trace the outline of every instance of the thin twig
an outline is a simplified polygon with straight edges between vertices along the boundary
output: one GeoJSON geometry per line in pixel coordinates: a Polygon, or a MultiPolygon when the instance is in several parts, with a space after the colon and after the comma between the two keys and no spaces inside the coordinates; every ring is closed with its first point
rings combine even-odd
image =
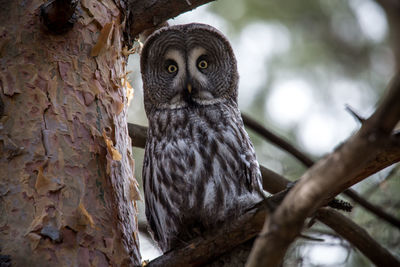
{"type": "Polygon", "coordinates": [[[366,119],[362,117],[356,112],[354,110],[350,105],[346,104],[345,107],[345,108],[358,122],[362,124],[365,120],[366,119]]]}

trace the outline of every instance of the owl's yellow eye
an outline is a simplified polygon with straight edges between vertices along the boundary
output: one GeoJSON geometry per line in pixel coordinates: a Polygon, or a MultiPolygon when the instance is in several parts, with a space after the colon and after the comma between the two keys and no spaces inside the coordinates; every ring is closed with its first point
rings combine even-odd
{"type": "Polygon", "coordinates": [[[169,73],[175,73],[178,69],[176,65],[172,64],[170,65],[169,65],[167,69],[169,73]]]}
{"type": "Polygon", "coordinates": [[[201,69],[206,69],[208,66],[208,64],[206,60],[202,60],[198,62],[198,67],[201,69]]]}

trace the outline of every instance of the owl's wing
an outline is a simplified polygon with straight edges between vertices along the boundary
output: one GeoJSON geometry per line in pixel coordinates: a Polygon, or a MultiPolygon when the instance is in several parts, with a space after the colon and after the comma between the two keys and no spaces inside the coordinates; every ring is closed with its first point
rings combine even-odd
{"type": "Polygon", "coordinates": [[[243,149],[241,154],[240,159],[242,163],[242,167],[244,171],[244,175],[246,179],[246,185],[249,191],[251,192],[255,191],[260,193],[264,198],[265,196],[262,185],[262,178],[260,168],[256,157],[254,148],[248,137],[246,132],[247,137],[244,141],[242,149],[243,149]]]}
{"type": "Polygon", "coordinates": [[[147,220],[149,228],[148,230],[153,239],[158,243],[162,242],[161,237],[161,234],[156,230],[161,228],[157,225],[157,219],[155,216],[157,215],[156,210],[154,195],[149,193],[154,190],[152,182],[151,174],[153,166],[151,166],[151,162],[149,159],[149,154],[146,146],[146,151],[147,153],[144,158],[142,174],[143,182],[146,204],[146,208],[145,213],[147,220]]]}

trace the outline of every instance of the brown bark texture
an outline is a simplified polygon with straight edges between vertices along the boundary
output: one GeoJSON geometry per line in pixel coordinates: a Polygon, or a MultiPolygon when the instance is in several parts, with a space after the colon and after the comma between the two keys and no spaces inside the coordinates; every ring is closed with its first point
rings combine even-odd
{"type": "Polygon", "coordinates": [[[78,5],[78,18],[72,29],[61,35],[50,34],[40,21],[41,0],[15,1],[0,0],[0,254],[11,259],[11,266],[129,266],[140,264],[139,246],[137,237],[136,204],[139,195],[134,174],[134,164],[126,121],[129,91],[125,90],[123,78],[126,71],[126,57],[121,53],[123,44],[120,10],[112,0],[95,1],[83,0],[78,5]]]}

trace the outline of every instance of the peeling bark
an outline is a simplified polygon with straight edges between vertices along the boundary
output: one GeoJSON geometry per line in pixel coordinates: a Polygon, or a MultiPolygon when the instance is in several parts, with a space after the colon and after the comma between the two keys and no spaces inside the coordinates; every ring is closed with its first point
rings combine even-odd
{"type": "Polygon", "coordinates": [[[83,0],[78,6],[81,14],[72,29],[63,35],[51,35],[40,21],[40,7],[43,1],[32,0],[28,1],[0,1],[0,96],[2,100],[0,121],[0,254],[8,255],[13,266],[115,266],[128,266],[140,264],[137,235],[136,206],[135,202],[139,197],[133,170],[134,166],[126,121],[127,104],[127,93],[121,79],[125,74],[127,58],[121,53],[123,44],[123,29],[120,24],[121,12],[112,0],[95,1],[83,0]],[[91,55],[93,47],[104,40],[95,58],[91,55]],[[106,26],[112,28],[102,40],[102,29],[106,26]]]}

